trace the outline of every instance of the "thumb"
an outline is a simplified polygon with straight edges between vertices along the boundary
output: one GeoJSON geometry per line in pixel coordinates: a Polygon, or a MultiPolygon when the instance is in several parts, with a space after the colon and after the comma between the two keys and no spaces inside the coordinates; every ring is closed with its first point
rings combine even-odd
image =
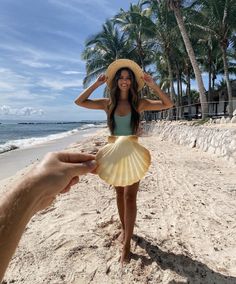
{"type": "Polygon", "coordinates": [[[70,167],[73,172],[73,174],[79,176],[77,175],[81,175],[89,173],[95,170],[97,166],[97,164],[95,160],[89,160],[91,161],[82,162],[84,163],[75,164],[71,164],[70,167]]]}

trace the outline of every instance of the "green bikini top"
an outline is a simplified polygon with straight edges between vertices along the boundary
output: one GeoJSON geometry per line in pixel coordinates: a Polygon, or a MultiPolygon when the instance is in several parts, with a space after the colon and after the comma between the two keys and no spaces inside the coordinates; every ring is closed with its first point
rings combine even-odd
{"type": "Polygon", "coordinates": [[[131,112],[124,116],[121,116],[114,114],[115,125],[114,134],[116,136],[125,136],[132,135],[133,133],[131,125],[131,112]]]}

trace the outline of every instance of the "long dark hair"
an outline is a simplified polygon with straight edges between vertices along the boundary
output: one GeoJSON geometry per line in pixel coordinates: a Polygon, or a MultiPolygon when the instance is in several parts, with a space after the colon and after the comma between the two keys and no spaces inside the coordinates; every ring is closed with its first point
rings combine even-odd
{"type": "Polygon", "coordinates": [[[120,95],[120,90],[118,86],[118,81],[121,75],[121,72],[125,70],[126,71],[128,72],[131,79],[131,85],[129,90],[128,99],[129,103],[131,107],[131,125],[133,134],[136,134],[137,131],[139,126],[140,119],[140,115],[138,111],[137,110],[138,104],[139,106],[138,86],[135,76],[133,72],[133,71],[128,68],[125,67],[118,70],[115,75],[112,82],[112,86],[110,92],[110,102],[108,108],[108,126],[111,132],[111,134],[114,134],[115,125],[114,114],[117,107],[120,95]]]}

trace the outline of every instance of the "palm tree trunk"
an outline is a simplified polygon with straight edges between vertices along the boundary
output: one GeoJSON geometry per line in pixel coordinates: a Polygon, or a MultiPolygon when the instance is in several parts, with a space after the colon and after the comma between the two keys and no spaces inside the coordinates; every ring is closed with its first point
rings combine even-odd
{"type": "Polygon", "coordinates": [[[212,49],[208,48],[208,62],[209,66],[208,79],[208,107],[209,111],[208,111],[211,117],[213,114],[213,104],[212,100],[213,102],[212,89],[212,79],[211,81],[212,75],[212,55],[211,50],[212,49]]]}
{"type": "Polygon", "coordinates": [[[181,75],[182,71],[180,74],[180,101],[181,109],[180,107],[181,113],[181,119],[182,119],[184,114],[183,99],[183,95],[182,80],[182,73],[181,75]]]}
{"type": "Polygon", "coordinates": [[[190,78],[191,74],[190,67],[188,67],[187,72],[187,85],[186,90],[188,98],[188,119],[191,120],[192,120],[192,109],[191,102],[192,104],[191,99],[191,76],[190,78]]]}
{"type": "MultiPolygon", "coordinates": [[[[176,97],[174,87],[173,71],[172,69],[171,62],[169,56],[169,55],[166,56],[167,58],[168,72],[170,84],[170,97],[173,103],[174,102],[176,101],[176,97]]],[[[169,112],[168,115],[171,121],[173,118],[173,110],[172,108],[167,112],[169,112]]]]}
{"type": "Polygon", "coordinates": [[[215,84],[216,76],[214,72],[212,75],[212,90],[214,93],[215,89],[215,84]]]}
{"type": "Polygon", "coordinates": [[[182,72],[180,68],[177,59],[176,61],[176,70],[177,86],[178,102],[178,119],[182,119],[182,113],[183,115],[182,106],[182,80],[181,78],[182,72]]]}
{"type": "Polygon", "coordinates": [[[180,11],[180,9],[176,7],[173,7],[174,14],[180,30],[184,43],[193,68],[197,82],[200,95],[201,108],[202,114],[202,119],[206,118],[208,115],[208,106],[206,97],[205,90],[200,70],[198,64],[196,60],[195,54],[188,36],[180,11]]]}
{"type": "Polygon", "coordinates": [[[232,118],[233,114],[233,109],[232,92],[232,87],[229,78],[228,63],[226,55],[226,48],[225,50],[224,46],[221,46],[222,53],[223,57],[224,70],[224,74],[227,87],[228,95],[228,109],[229,117],[232,118]]]}
{"type": "Polygon", "coordinates": [[[213,106],[212,97],[211,80],[211,72],[209,69],[208,76],[208,82],[209,80],[208,85],[208,110],[210,117],[212,113],[212,104],[213,106]]]}
{"type": "Polygon", "coordinates": [[[179,75],[178,73],[176,74],[177,80],[177,105],[178,103],[177,115],[178,119],[181,119],[181,114],[180,107],[181,109],[180,98],[180,84],[179,79],[179,75]]]}

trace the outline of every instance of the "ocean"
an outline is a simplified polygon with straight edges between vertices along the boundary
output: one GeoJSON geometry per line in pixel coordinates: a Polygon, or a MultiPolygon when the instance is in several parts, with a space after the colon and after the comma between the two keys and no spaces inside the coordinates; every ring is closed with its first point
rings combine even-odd
{"type": "Polygon", "coordinates": [[[72,122],[50,121],[42,121],[6,120],[0,120],[0,154],[9,151],[16,149],[22,148],[26,148],[34,145],[65,137],[79,132],[83,133],[84,130],[95,128],[101,128],[106,126],[106,121],[84,121],[72,122]]]}

